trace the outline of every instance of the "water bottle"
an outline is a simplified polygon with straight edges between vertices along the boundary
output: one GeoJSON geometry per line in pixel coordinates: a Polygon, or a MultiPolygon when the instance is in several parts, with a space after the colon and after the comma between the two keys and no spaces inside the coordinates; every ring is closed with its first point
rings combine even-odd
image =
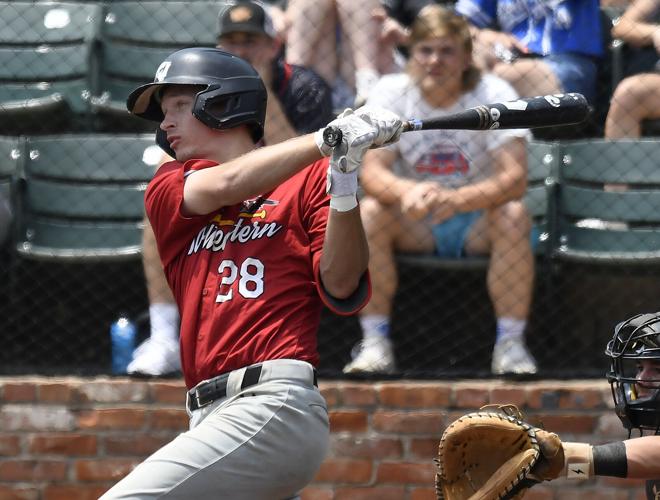
{"type": "Polygon", "coordinates": [[[128,365],[132,359],[133,352],[135,347],[135,343],[137,330],[135,324],[131,321],[127,315],[122,314],[111,326],[110,333],[111,337],[112,371],[113,374],[125,374],[127,370],[128,365]]]}

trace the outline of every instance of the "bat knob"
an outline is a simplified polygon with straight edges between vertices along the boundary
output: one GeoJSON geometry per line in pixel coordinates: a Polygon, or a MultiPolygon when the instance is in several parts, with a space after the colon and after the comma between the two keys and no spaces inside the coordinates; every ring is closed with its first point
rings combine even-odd
{"type": "Polygon", "coordinates": [[[324,129],[323,134],[324,143],[328,146],[333,148],[340,144],[342,140],[343,136],[341,129],[333,126],[329,126],[324,129]]]}

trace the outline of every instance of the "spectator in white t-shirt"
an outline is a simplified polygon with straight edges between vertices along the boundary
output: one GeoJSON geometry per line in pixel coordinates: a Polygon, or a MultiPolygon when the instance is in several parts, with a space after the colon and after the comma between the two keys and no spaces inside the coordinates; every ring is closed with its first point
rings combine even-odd
{"type": "MultiPolygon", "coordinates": [[[[363,338],[345,372],[392,372],[396,367],[389,334],[390,315],[398,280],[394,257],[395,252],[430,254],[459,259],[471,255],[490,255],[487,286],[497,319],[497,333],[491,368],[494,374],[532,374],[537,371],[536,362],[525,346],[524,337],[533,289],[534,261],[530,239],[531,219],[521,199],[526,191],[526,144],[530,132],[526,130],[495,130],[489,131],[433,130],[402,135],[397,144],[366,153],[360,180],[366,195],[361,202],[361,210],[369,243],[373,298],[360,315],[363,338]]],[[[422,119],[457,112],[483,103],[513,100],[519,97],[509,83],[492,75],[481,75],[472,62],[472,42],[468,22],[443,6],[429,5],[422,9],[411,27],[409,47],[410,59],[405,73],[383,76],[370,95],[366,105],[387,107],[401,117],[422,119]]]]}

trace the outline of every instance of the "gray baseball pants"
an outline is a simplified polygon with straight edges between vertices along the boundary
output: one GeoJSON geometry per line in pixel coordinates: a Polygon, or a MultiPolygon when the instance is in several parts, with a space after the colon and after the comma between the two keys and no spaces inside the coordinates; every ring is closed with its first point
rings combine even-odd
{"type": "Polygon", "coordinates": [[[241,389],[245,368],[231,372],[226,383],[226,396],[191,412],[189,401],[187,405],[191,428],[154,453],[100,498],[102,500],[130,500],[175,499],[196,500],[217,499],[240,500],[293,500],[313,478],[326,455],[329,439],[329,424],[326,402],[314,384],[314,371],[310,364],[295,360],[275,360],[263,362],[258,382],[254,385],[241,389]]]}

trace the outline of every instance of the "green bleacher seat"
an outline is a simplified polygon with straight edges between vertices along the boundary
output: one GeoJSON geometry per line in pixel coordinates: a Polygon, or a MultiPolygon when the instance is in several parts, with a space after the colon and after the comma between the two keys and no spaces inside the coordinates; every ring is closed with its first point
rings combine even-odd
{"type": "Polygon", "coordinates": [[[561,162],[559,170],[559,188],[557,206],[557,246],[554,256],[560,260],[595,264],[628,265],[660,264],[660,169],[657,164],[660,153],[660,140],[627,140],[609,141],[601,139],[593,140],[560,143],[558,152],[561,162]]]}
{"type": "Polygon", "coordinates": [[[47,2],[3,1],[0,5],[0,133],[8,135],[50,133],[75,128],[80,121],[84,121],[91,92],[91,51],[101,13],[100,5],[52,1],[47,2]]]}
{"type": "MultiPolygon", "coordinates": [[[[5,248],[6,242],[10,240],[9,235],[11,232],[11,215],[13,204],[13,191],[14,181],[18,173],[18,167],[21,156],[19,143],[19,139],[15,137],[0,137],[0,247],[5,248]]],[[[0,262],[0,268],[4,267],[0,262]]]]}
{"type": "Polygon", "coordinates": [[[23,169],[24,173],[20,199],[19,226],[16,250],[19,256],[32,259],[54,259],[74,261],[130,258],[141,255],[142,222],[144,210],[143,199],[145,189],[161,157],[161,151],[154,143],[153,135],[71,134],[54,136],[32,137],[27,139],[23,169]]]}
{"type": "Polygon", "coordinates": [[[18,171],[18,166],[21,156],[21,152],[19,144],[19,139],[16,137],[0,137],[0,188],[5,192],[9,192],[8,186],[18,171]]]}
{"type": "Polygon", "coordinates": [[[161,0],[157,1],[148,1],[109,2],[105,8],[100,33],[100,49],[98,53],[99,70],[99,81],[92,100],[92,110],[96,117],[95,124],[97,130],[114,132],[121,131],[145,132],[155,129],[155,124],[132,116],[127,112],[125,102],[129,93],[137,86],[152,81],[159,65],[169,54],[181,48],[193,46],[212,46],[216,45],[217,15],[226,2],[209,0],[190,2],[161,0]]]}
{"type": "Polygon", "coordinates": [[[533,141],[528,146],[528,184],[524,200],[533,222],[534,233],[536,237],[535,244],[535,255],[546,255],[550,253],[554,229],[554,192],[556,181],[554,144],[540,141],[533,141]]]}

